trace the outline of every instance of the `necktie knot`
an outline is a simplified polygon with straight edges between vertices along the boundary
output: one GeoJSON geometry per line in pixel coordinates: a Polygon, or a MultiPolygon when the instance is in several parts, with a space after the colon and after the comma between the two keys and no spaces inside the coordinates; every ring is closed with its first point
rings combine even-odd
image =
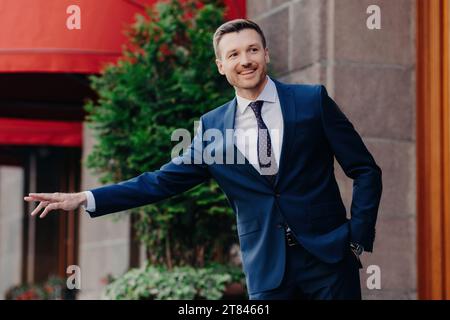
{"type": "Polygon", "coordinates": [[[256,117],[260,117],[261,113],[262,105],[263,105],[263,101],[262,100],[258,100],[250,103],[249,106],[253,111],[255,113],[256,117]]]}

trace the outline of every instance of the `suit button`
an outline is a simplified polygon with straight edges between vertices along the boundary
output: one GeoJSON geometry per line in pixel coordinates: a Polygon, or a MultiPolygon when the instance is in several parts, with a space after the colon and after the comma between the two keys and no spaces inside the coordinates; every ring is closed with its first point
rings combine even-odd
{"type": "Polygon", "coordinates": [[[280,197],[280,193],[276,193],[275,195],[278,199],[280,197]]]}
{"type": "Polygon", "coordinates": [[[280,228],[278,229],[283,228],[283,226],[280,222],[278,225],[277,223],[277,228],[280,228]]]}

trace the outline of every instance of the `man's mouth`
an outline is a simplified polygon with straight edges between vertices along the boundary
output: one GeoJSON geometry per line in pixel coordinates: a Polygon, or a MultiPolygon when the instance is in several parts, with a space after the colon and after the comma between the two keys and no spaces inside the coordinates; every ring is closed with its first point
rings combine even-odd
{"type": "Polygon", "coordinates": [[[253,73],[257,70],[255,69],[251,70],[247,70],[240,73],[240,75],[248,75],[253,73]]]}

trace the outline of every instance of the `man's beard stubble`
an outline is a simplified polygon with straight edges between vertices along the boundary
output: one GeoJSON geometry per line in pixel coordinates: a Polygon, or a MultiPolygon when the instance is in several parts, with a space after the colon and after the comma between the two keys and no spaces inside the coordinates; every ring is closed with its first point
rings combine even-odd
{"type": "MultiPolygon", "coordinates": [[[[240,74],[237,74],[237,82],[239,82],[232,85],[239,88],[250,90],[248,89],[255,89],[262,85],[264,82],[266,78],[267,74],[267,67],[263,67],[262,73],[258,76],[258,81],[253,85],[245,85],[239,81],[240,74]],[[238,85],[239,83],[239,87],[238,85]]],[[[240,72],[244,72],[252,68],[248,68],[240,72]]],[[[258,69],[255,69],[255,71],[256,73],[258,69]]]]}

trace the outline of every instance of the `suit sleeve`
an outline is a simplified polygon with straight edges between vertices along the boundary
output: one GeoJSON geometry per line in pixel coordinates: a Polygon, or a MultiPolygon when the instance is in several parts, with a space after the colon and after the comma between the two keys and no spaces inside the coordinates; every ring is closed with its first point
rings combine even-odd
{"type": "Polygon", "coordinates": [[[375,227],[382,190],[382,172],[351,123],[339,108],[337,104],[330,98],[324,86],[320,86],[320,101],[321,119],[326,136],[338,162],[347,176],[353,180],[353,192],[351,208],[350,231],[350,241],[357,243],[363,246],[365,250],[371,252],[373,249],[373,244],[375,236],[375,227]]]}
{"type": "Polygon", "coordinates": [[[158,170],[151,172],[146,172],[134,178],[118,183],[97,188],[90,190],[94,195],[96,208],[95,211],[87,211],[91,217],[96,217],[153,203],[170,197],[188,190],[209,179],[210,175],[207,165],[203,162],[202,153],[203,145],[202,138],[202,126],[201,124],[189,148],[181,155],[173,159],[164,165],[158,170]]]}

